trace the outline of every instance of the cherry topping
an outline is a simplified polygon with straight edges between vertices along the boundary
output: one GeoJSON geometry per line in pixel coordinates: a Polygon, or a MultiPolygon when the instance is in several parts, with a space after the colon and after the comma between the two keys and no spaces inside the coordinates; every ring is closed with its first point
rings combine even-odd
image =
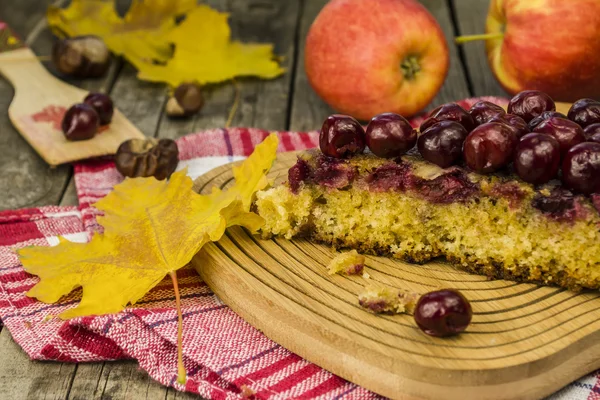
{"type": "Polygon", "coordinates": [[[106,125],[110,123],[112,119],[114,110],[113,103],[111,99],[108,95],[101,93],[89,93],[85,98],[83,102],[93,107],[96,111],[98,113],[100,125],[106,125]]]}
{"type": "Polygon", "coordinates": [[[507,109],[508,113],[517,115],[524,119],[527,123],[536,117],[540,115],[545,111],[556,111],[555,104],[551,97],[541,91],[533,90],[527,90],[519,93],[510,100],[507,109]]]}
{"type": "Polygon", "coordinates": [[[481,173],[488,173],[493,172],[509,164],[512,160],[518,139],[508,126],[504,123],[490,122],[481,125],[474,129],[466,138],[463,149],[463,155],[468,166],[475,171],[481,173]]]}
{"type": "Polygon", "coordinates": [[[319,142],[322,153],[328,156],[336,158],[346,158],[364,151],[365,145],[365,133],[362,127],[358,121],[352,117],[345,115],[335,114],[328,117],[325,121],[321,129],[319,142]]]}
{"type": "Polygon", "coordinates": [[[573,104],[569,110],[568,114],[568,118],[578,124],[584,128],[591,124],[600,123],[600,101],[595,100],[585,98],[587,99],[581,99],[577,101],[573,104]]]}
{"type": "Polygon", "coordinates": [[[440,121],[432,126],[420,135],[418,139],[417,144],[420,153],[424,159],[437,165],[443,168],[449,167],[457,162],[461,158],[463,144],[468,133],[462,125],[456,122],[450,121],[440,121]]]}
{"type": "Polygon", "coordinates": [[[511,130],[515,134],[518,139],[530,132],[528,125],[521,117],[511,114],[498,114],[489,120],[488,122],[496,122],[505,123],[511,130]]]}
{"type": "Polygon", "coordinates": [[[310,168],[307,162],[301,159],[298,159],[297,163],[289,169],[288,174],[288,180],[290,187],[295,194],[300,187],[302,182],[309,178],[310,174],[310,168]]]}
{"type": "Polygon", "coordinates": [[[403,117],[397,114],[391,113],[384,113],[373,117],[368,126],[366,132],[366,143],[369,148],[377,157],[388,158],[398,157],[414,147],[417,139],[417,134],[408,121],[403,117]]]}
{"type": "Polygon", "coordinates": [[[560,146],[557,140],[553,137],[549,135],[540,133],[531,133],[524,136],[518,144],[515,153],[514,165],[517,175],[527,182],[535,184],[542,184],[547,182],[554,178],[558,172],[560,164],[560,146]]]}
{"type": "Polygon", "coordinates": [[[96,134],[99,126],[99,117],[94,108],[89,105],[84,103],[76,104],[69,108],[65,114],[62,121],[62,130],[67,140],[76,141],[90,139],[96,134]]]}
{"type": "Polygon", "coordinates": [[[505,114],[505,110],[500,106],[495,104],[488,101],[481,100],[476,103],[470,108],[469,113],[472,117],[474,121],[477,126],[483,124],[487,122],[491,119],[496,116],[505,114]]]}
{"type": "Polygon", "coordinates": [[[562,165],[563,181],[566,186],[581,193],[588,194],[600,192],[600,143],[587,142],[581,143],[573,147],[567,152],[562,165]]]}
{"type": "Polygon", "coordinates": [[[600,123],[594,123],[596,124],[591,124],[587,126],[583,129],[584,136],[586,137],[586,141],[596,142],[600,142],[600,123]]]}
{"type": "Polygon", "coordinates": [[[437,122],[447,120],[456,122],[460,124],[469,132],[475,127],[475,123],[471,115],[466,110],[456,103],[446,103],[436,108],[430,113],[429,118],[422,123],[420,127],[420,131],[423,132],[437,122]]]}
{"type": "Polygon", "coordinates": [[[535,127],[534,132],[545,133],[554,137],[560,145],[561,157],[563,157],[570,148],[585,141],[585,137],[582,128],[577,124],[572,121],[566,119],[555,117],[551,117],[535,127]]]}
{"type": "Polygon", "coordinates": [[[432,336],[441,337],[449,336],[458,334],[464,331],[472,320],[472,309],[470,303],[461,293],[456,290],[450,289],[444,289],[427,293],[421,296],[417,302],[414,312],[414,319],[419,328],[425,333],[432,336]]]}

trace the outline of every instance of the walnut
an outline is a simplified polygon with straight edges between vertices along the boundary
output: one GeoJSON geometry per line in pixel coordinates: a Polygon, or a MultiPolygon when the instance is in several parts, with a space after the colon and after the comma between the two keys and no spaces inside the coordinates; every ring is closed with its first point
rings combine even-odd
{"type": "Polygon", "coordinates": [[[123,175],[129,177],[146,177],[153,176],[159,180],[163,180],[169,177],[176,169],[178,162],[178,149],[176,143],[170,139],[159,139],[149,138],[147,139],[132,139],[124,142],[119,146],[115,159],[116,168],[123,175]]]}

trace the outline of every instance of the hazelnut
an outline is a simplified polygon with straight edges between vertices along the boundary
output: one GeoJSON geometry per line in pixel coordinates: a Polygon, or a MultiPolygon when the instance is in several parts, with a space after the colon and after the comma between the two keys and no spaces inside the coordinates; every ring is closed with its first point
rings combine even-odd
{"type": "Polygon", "coordinates": [[[199,85],[192,83],[183,83],[176,88],[172,97],[169,98],[166,105],[166,114],[170,117],[183,117],[192,115],[198,112],[204,104],[201,88],[199,85]]]}
{"type": "Polygon", "coordinates": [[[84,78],[91,78],[103,76],[108,69],[110,62],[110,52],[102,39],[96,36],[88,35],[90,36],[81,36],[60,40],[53,45],[52,54],[52,60],[58,71],[66,75],[84,78]]]}
{"type": "Polygon", "coordinates": [[[153,176],[159,180],[163,180],[169,177],[176,169],[178,162],[178,149],[176,143],[170,139],[159,139],[150,138],[146,139],[133,139],[123,142],[118,149],[115,158],[116,169],[125,176],[130,177],[146,177],[153,176]]]}

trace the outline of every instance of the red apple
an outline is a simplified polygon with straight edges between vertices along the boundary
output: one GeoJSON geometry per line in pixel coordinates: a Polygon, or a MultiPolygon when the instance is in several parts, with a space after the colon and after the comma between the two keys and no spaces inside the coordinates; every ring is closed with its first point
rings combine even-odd
{"type": "Polygon", "coordinates": [[[442,85],[449,67],[448,49],[442,30],[433,17],[422,5],[413,0],[332,0],[323,8],[311,27],[306,41],[305,54],[305,68],[310,83],[319,96],[339,112],[364,120],[384,112],[393,112],[406,116],[412,115],[422,110],[434,97],[442,85]]]}
{"type": "Polygon", "coordinates": [[[487,39],[486,44],[489,63],[500,84],[512,95],[526,89],[536,89],[549,94],[554,100],[571,102],[584,97],[596,97],[600,95],[600,0],[492,0],[490,6],[486,24],[486,33],[497,33],[500,37],[496,39],[487,39]]]}

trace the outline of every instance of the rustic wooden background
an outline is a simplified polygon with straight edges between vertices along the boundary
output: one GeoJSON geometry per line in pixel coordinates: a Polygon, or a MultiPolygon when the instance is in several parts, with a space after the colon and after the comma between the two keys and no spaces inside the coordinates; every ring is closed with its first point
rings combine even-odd
{"type": "MultiPolygon", "coordinates": [[[[320,100],[308,85],[303,66],[304,39],[313,20],[327,0],[204,0],[211,6],[231,14],[230,22],[234,37],[249,41],[273,42],[277,53],[285,56],[284,64],[288,71],[283,77],[270,81],[251,79],[240,80],[241,103],[232,125],[279,130],[316,130],[332,110],[320,100]]],[[[132,361],[82,364],[31,362],[13,340],[5,328],[0,334],[0,395],[7,399],[190,399],[199,397],[174,391],[155,382],[132,361]]],[[[89,91],[107,91],[127,118],[148,136],[174,138],[207,128],[222,127],[225,123],[235,95],[231,84],[213,88],[206,92],[206,103],[201,113],[188,120],[174,121],[164,117],[163,109],[167,98],[165,86],[137,80],[132,66],[116,59],[105,78],[94,80],[72,80],[68,81],[89,91]]],[[[0,210],[56,204],[76,205],[77,201],[71,166],[64,166],[52,170],[12,127],[6,113],[14,92],[8,82],[0,79],[0,210]]],[[[482,33],[489,0],[421,0],[442,26],[449,44],[451,64],[446,83],[430,106],[471,96],[492,95],[506,95],[495,80],[487,64],[483,43],[470,43],[461,48],[454,45],[453,39],[455,35],[482,33]]],[[[0,0],[0,20],[6,21],[38,55],[49,55],[54,38],[46,26],[44,15],[48,0],[0,0]]],[[[122,1],[122,8],[126,9],[127,1],[122,1]]],[[[47,64],[48,69],[53,70],[52,64],[47,64]]]]}

